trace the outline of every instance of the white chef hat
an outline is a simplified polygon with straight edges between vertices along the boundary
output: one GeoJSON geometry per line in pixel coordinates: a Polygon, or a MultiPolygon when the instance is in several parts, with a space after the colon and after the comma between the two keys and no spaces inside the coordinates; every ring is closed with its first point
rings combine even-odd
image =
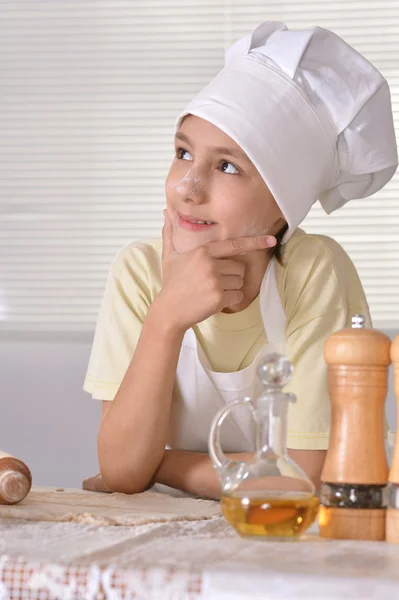
{"type": "Polygon", "coordinates": [[[396,171],[398,160],[389,87],[384,77],[371,63],[333,32],[320,27],[291,31],[281,22],[264,22],[250,35],[238,41],[226,51],[225,67],[188,105],[175,122],[178,129],[184,116],[191,114],[209,121],[227,134],[242,148],[258,170],[277,202],[289,226],[283,241],[287,241],[292,233],[305,217],[317,198],[328,215],[352,199],[369,196],[384,186],[396,171]]]}

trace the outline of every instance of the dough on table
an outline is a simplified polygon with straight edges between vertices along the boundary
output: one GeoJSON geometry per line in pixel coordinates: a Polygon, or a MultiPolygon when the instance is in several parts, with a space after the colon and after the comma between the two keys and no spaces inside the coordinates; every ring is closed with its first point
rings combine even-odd
{"type": "Polygon", "coordinates": [[[63,488],[55,488],[33,487],[28,496],[20,504],[9,506],[0,506],[0,518],[12,518],[39,521],[60,521],[102,526],[128,526],[159,522],[193,520],[211,519],[221,515],[221,510],[219,502],[188,497],[175,497],[168,494],[155,491],[147,491],[139,494],[129,495],[118,493],[94,493],[89,491],[63,488]]]}

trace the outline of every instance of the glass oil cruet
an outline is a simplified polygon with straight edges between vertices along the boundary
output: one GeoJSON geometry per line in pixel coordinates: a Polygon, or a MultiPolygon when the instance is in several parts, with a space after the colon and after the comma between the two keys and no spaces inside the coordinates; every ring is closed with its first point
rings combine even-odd
{"type": "Polygon", "coordinates": [[[293,394],[282,392],[282,387],[287,384],[293,374],[293,365],[288,359],[277,354],[267,355],[258,368],[257,373],[263,388],[261,395],[255,399],[242,399],[228,405],[217,413],[212,423],[209,438],[209,452],[221,483],[222,492],[221,503],[224,516],[241,536],[285,540],[297,539],[315,520],[318,512],[319,502],[314,485],[304,472],[289,456],[287,450],[287,415],[289,402],[297,400],[293,394]],[[245,405],[251,411],[255,424],[255,452],[248,462],[233,461],[227,458],[222,451],[220,443],[221,426],[228,414],[237,407],[245,405]]]}

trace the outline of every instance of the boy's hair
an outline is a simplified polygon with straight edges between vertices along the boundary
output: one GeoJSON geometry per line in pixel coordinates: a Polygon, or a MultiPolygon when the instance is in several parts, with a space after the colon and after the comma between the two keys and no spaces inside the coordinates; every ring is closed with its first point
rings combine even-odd
{"type": "Polygon", "coordinates": [[[288,224],[286,222],[285,224],[277,234],[275,235],[277,242],[276,246],[274,246],[271,250],[271,256],[276,258],[280,265],[284,266],[283,261],[283,249],[282,240],[288,228],[288,224]]]}

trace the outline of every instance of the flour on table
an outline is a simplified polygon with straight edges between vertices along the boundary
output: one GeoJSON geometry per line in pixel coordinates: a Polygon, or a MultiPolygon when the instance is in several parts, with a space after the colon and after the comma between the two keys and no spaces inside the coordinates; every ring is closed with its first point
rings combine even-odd
{"type": "Polygon", "coordinates": [[[79,523],[88,525],[107,526],[121,526],[140,525],[148,523],[210,519],[221,515],[220,504],[217,502],[186,497],[177,497],[153,491],[149,491],[133,495],[128,495],[117,493],[96,493],[66,488],[62,491],[57,491],[53,488],[37,488],[32,488],[29,495],[21,503],[11,506],[0,506],[0,518],[9,518],[39,521],[58,521],[79,523]]]}

